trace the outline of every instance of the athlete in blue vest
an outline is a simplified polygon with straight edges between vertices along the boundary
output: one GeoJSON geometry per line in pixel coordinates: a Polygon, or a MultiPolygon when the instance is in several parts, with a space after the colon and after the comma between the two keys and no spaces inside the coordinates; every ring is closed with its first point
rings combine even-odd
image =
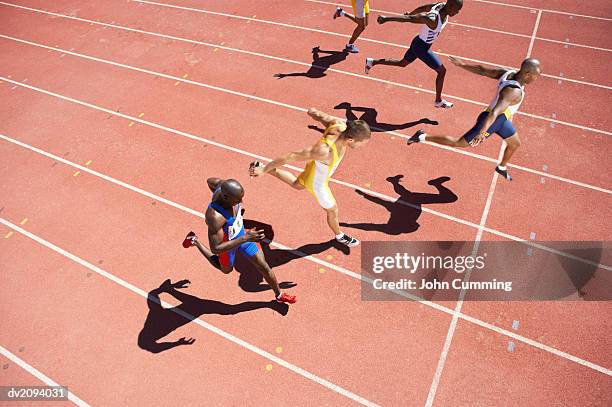
{"type": "Polygon", "coordinates": [[[365,73],[368,74],[372,67],[378,65],[384,65],[400,67],[406,67],[418,58],[423,61],[426,65],[437,72],[436,83],[436,97],[434,105],[437,108],[452,108],[454,104],[442,99],[442,93],[446,70],[439,58],[431,49],[432,45],[447,24],[449,19],[459,13],[463,5],[463,0],[449,0],[445,3],[437,3],[427,4],[401,16],[393,17],[378,16],[377,21],[380,25],[389,22],[422,24],[421,32],[413,39],[409,48],[402,59],[380,59],[366,58],[365,73]]]}
{"type": "Polygon", "coordinates": [[[274,291],[277,301],[291,304],[296,302],[296,297],[281,292],[274,274],[264,257],[262,250],[257,243],[265,238],[263,230],[249,230],[245,231],[243,221],[241,203],[244,196],[244,189],[238,181],[232,179],[224,180],[217,178],[209,178],[207,182],[210,189],[213,193],[212,200],[205,213],[205,219],[208,226],[208,233],[210,249],[200,243],[194,232],[189,232],[183,243],[185,249],[195,245],[205,258],[216,268],[226,274],[230,273],[233,269],[236,252],[240,252],[244,256],[255,266],[274,291]]]}

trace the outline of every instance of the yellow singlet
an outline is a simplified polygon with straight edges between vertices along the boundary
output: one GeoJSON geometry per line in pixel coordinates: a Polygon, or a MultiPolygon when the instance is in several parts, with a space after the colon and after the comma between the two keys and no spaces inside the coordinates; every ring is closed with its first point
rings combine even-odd
{"type": "Polygon", "coordinates": [[[314,160],[308,162],[303,172],[298,176],[298,180],[310,193],[314,195],[320,205],[325,209],[332,208],[336,203],[335,199],[328,185],[329,179],[333,174],[337,168],[342,158],[339,155],[335,143],[327,139],[328,132],[335,128],[340,128],[342,132],[346,129],[346,125],[342,123],[327,126],[321,141],[331,148],[332,154],[329,164],[314,160]]]}

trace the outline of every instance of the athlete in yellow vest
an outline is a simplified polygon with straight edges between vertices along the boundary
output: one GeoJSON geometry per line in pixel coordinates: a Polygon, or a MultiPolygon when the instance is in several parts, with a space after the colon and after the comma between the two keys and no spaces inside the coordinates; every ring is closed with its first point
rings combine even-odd
{"type": "Polygon", "coordinates": [[[349,247],[353,247],[359,244],[358,240],[340,231],[338,216],[338,207],[328,184],[331,177],[345,155],[348,148],[355,148],[363,146],[369,141],[371,132],[367,123],[361,120],[346,122],[312,108],[308,112],[309,116],[323,124],[326,128],[322,138],[314,145],[305,149],[287,153],[265,165],[258,162],[251,163],[250,176],[255,177],[267,173],[271,174],[292,187],[299,190],[306,189],[316,198],[319,204],[327,212],[327,223],[334,233],[337,241],[349,247]],[[288,163],[297,161],[308,161],[304,171],[297,176],[288,171],[278,168],[288,163]]]}

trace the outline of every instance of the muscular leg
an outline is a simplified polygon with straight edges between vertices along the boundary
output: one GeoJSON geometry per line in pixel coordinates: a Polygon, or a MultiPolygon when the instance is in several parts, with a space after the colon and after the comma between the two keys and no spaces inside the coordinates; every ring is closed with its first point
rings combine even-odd
{"type": "Polygon", "coordinates": [[[354,30],[352,35],[348,43],[353,44],[364,30],[367,24],[366,22],[366,18],[356,18],[352,16],[349,14],[345,14],[347,17],[354,21],[357,25],[354,30]]]}
{"type": "Polygon", "coordinates": [[[444,145],[455,147],[468,147],[469,143],[463,137],[457,138],[453,138],[452,136],[434,135],[426,134],[425,140],[431,142],[444,145]]]}
{"type": "Polygon", "coordinates": [[[275,297],[278,297],[281,293],[277,280],[272,270],[265,260],[263,253],[260,249],[254,256],[248,257],[249,261],[253,264],[262,275],[265,280],[270,286],[273,290],[275,294],[275,297]]]}
{"type": "Polygon", "coordinates": [[[293,188],[299,190],[304,189],[304,186],[300,183],[295,175],[288,171],[279,169],[275,169],[268,173],[274,176],[285,183],[289,185],[293,188]]]}
{"type": "Polygon", "coordinates": [[[521,143],[517,132],[514,135],[506,139],[505,138],[506,145],[503,156],[502,160],[499,165],[505,167],[516,150],[520,147],[521,143]]]}
{"type": "Polygon", "coordinates": [[[332,230],[336,236],[340,234],[341,233],[339,224],[338,213],[338,209],[337,205],[335,205],[331,208],[327,209],[325,209],[327,214],[327,222],[329,226],[332,230]]]}
{"type": "Polygon", "coordinates": [[[233,269],[233,267],[227,267],[220,264],[218,256],[213,253],[210,249],[203,245],[197,240],[196,240],[194,244],[205,258],[207,259],[210,264],[224,273],[229,274],[233,269]]]}
{"type": "Polygon", "coordinates": [[[379,59],[375,60],[372,62],[372,66],[379,65],[384,65],[400,67],[405,67],[411,63],[405,59],[386,59],[382,58],[384,59],[379,59]]]}
{"type": "Polygon", "coordinates": [[[441,102],[442,100],[442,93],[444,82],[446,72],[446,68],[442,64],[438,69],[436,69],[437,73],[436,82],[436,102],[441,102]]]}

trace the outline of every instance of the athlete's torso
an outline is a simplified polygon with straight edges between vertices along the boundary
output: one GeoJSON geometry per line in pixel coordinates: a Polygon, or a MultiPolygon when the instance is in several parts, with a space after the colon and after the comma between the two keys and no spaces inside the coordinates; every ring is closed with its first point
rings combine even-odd
{"type": "Polygon", "coordinates": [[[524,86],[514,79],[508,79],[510,78],[514,78],[514,76],[517,72],[513,70],[509,70],[500,77],[498,81],[497,90],[496,94],[489,106],[491,110],[495,107],[499,99],[501,93],[506,87],[510,87],[520,89],[521,93],[521,97],[518,103],[509,106],[504,113],[510,121],[517,112],[524,99],[525,95],[524,86]]]}
{"type": "Polygon", "coordinates": [[[215,199],[221,188],[217,188],[213,194],[212,201],[208,206],[208,207],[213,209],[222,215],[226,221],[223,226],[224,236],[224,240],[230,241],[244,235],[244,227],[242,213],[240,203],[230,210],[228,210],[215,201],[215,199]]]}
{"type": "Polygon", "coordinates": [[[428,44],[432,44],[437,38],[448,22],[448,16],[445,17],[443,22],[440,15],[440,11],[442,7],[444,7],[445,3],[439,3],[434,5],[428,14],[435,16],[435,20],[437,24],[436,28],[432,30],[431,28],[424,24],[419,34],[419,38],[423,41],[428,44]]]}
{"type": "Polygon", "coordinates": [[[345,130],[347,126],[343,123],[340,123],[331,125],[326,128],[322,138],[320,141],[325,144],[330,148],[330,154],[327,162],[317,160],[313,160],[313,163],[318,171],[325,171],[328,177],[331,177],[342,160],[346,152],[346,146],[337,147],[336,142],[340,136],[340,133],[345,130]],[[333,129],[337,129],[341,132],[336,134],[329,134],[333,129]]]}

